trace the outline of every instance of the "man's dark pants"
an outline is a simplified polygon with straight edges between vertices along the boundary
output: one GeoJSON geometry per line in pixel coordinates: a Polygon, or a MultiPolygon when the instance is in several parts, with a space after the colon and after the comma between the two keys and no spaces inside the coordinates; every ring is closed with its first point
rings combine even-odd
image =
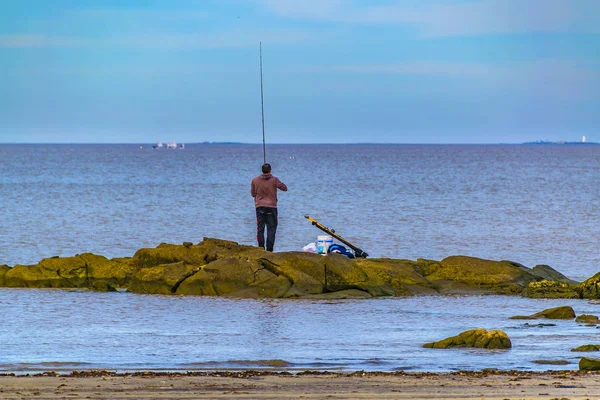
{"type": "Polygon", "coordinates": [[[265,248],[265,239],[264,237],[265,225],[267,229],[266,250],[269,251],[273,251],[275,241],[275,237],[278,223],[277,208],[269,207],[256,207],[257,227],[257,239],[259,247],[265,248]]]}

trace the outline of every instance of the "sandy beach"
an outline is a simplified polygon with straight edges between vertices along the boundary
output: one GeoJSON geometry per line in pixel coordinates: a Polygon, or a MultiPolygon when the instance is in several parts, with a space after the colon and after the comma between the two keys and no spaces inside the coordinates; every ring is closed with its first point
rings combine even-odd
{"type": "Polygon", "coordinates": [[[60,375],[52,372],[31,376],[0,376],[0,400],[17,399],[240,399],[484,399],[561,399],[600,399],[600,374],[574,371],[559,371],[539,373],[529,373],[508,371],[440,373],[364,373],[360,372],[349,374],[306,372],[293,374],[256,372],[257,371],[237,372],[163,373],[143,372],[131,374],[119,374],[97,371],[60,375]]]}

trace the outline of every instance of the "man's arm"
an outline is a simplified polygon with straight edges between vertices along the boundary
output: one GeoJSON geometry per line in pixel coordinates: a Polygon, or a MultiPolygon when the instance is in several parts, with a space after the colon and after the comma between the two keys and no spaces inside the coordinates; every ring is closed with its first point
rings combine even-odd
{"type": "Polygon", "coordinates": [[[286,185],[278,179],[277,188],[283,191],[288,191],[288,189],[286,185]]]}
{"type": "Polygon", "coordinates": [[[252,197],[256,197],[256,187],[254,181],[254,179],[251,183],[251,195],[252,197]]]}

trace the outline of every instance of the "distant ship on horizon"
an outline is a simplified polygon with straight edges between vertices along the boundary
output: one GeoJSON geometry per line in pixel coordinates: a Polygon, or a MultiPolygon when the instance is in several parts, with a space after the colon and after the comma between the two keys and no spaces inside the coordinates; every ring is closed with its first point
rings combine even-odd
{"type": "Polygon", "coordinates": [[[541,140],[529,142],[525,142],[522,144],[550,144],[571,145],[596,145],[600,144],[600,143],[596,142],[588,142],[586,136],[582,136],[582,140],[580,141],[551,141],[541,140]]]}
{"type": "Polygon", "coordinates": [[[179,147],[180,149],[184,149],[185,147],[185,145],[183,143],[178,146],[176,142],[174,141],[169,142],[164,145],[163,144],[160,140],[157,144],[152,146],[153,149],[159,149],[163,148],[170,149],[174,149],[179,147]]]}

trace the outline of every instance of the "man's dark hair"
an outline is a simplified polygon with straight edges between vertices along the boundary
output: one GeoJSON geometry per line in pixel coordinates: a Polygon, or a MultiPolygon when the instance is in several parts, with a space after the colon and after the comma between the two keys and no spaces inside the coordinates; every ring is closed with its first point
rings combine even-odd
{"type": "Polygon", "coordinates": [[[266,163],[262,165],[262,173],[264,173],[266,174],[271,172],[271,165],[267,163],[266,163]]]}

